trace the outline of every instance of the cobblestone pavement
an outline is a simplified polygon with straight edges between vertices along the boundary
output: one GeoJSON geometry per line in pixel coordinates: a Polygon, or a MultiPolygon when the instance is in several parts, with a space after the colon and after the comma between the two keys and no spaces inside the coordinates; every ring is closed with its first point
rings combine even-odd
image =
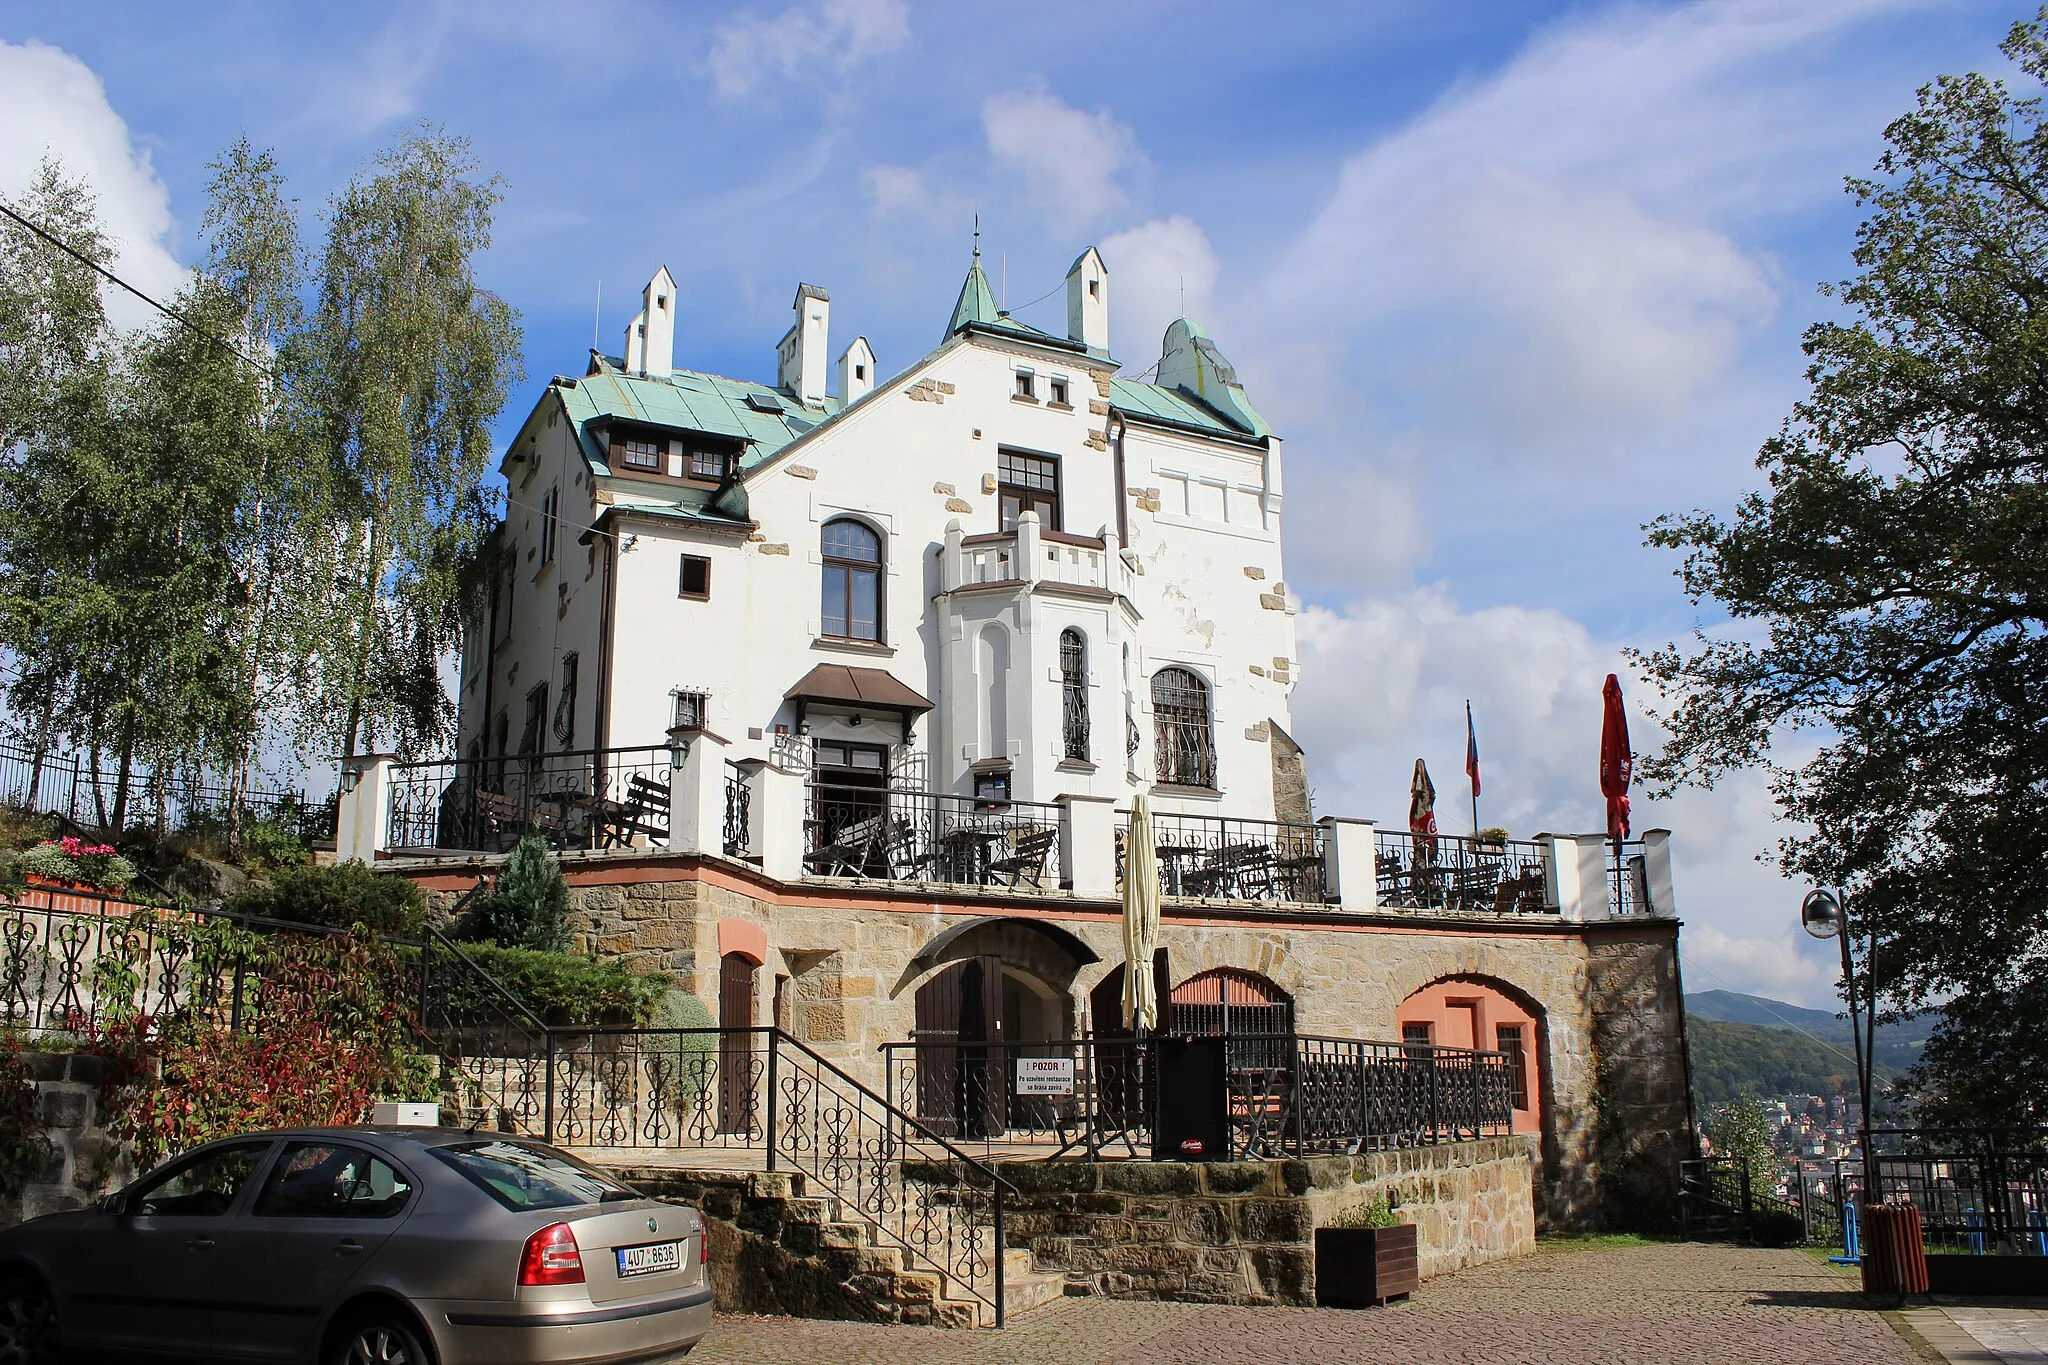
{"type": "Polygon", "coordinates": [[[1879,1314],[1862,1306],[1854,1278],[1803,1253],[1688,1244],[1607,1248],[1557,1248],[1428,1282],[1411,1302],[1368,1311],[1260,1309],[1085,1299],[1068,1299],[1020,1317],[1003,1333],[979,1333],[721,1315],[692,1365],[757,1362],[767,1365],[1171,1365],[1270,1365],[1274,1362],[1460,1362],[1625,1365],[1842,1359],[1873,1365],[1915,1365],[1922,1360],[1879,1314]]]}

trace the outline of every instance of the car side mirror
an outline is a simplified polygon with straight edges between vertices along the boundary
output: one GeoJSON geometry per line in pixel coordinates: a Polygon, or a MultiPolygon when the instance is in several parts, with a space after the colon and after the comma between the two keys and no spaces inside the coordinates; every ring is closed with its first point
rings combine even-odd
{"type": "Polygon", "coordinates": [[[123,1190],[108,1195],[100,1201],[100,1208],[107,1214],[118,1217],[125,1216],[130,1212],[129,1203],[123,1190]]]}

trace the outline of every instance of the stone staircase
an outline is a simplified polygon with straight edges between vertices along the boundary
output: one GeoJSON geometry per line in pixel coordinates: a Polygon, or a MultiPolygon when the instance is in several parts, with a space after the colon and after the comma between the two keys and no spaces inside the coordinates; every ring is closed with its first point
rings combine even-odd
{"type": "MultiPolygon", "coordinates": [[[[902,1248],[881,1242],[871,1224],[849,1215],[837,1197],[814,1191],[802,1174],[615,1165],[609,1169],[652,1196],[695,1205],[706,1220],[713,1287],[721,1310],[967,1328],[995,1326],[993,1307],[945,1273],[912,1264],[902,1248]]],[[[1036,1269],[1030,1249],[1008,1247],[1003,1256],[1006,1319],[1063,1297],[1065,1273],[1036,1269]]],[[[935,1248],[931,1261],[943,1261],[950,1248],[935,1248]]]]}

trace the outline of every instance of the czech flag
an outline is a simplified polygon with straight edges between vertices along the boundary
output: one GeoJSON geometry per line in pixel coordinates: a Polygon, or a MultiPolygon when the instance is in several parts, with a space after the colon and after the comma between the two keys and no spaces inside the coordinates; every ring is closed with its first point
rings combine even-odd
{"type": "Polygon", "coordinates": [[[1468,699],[1467,705],[1468,741],[1465,768],[1470,780],[1472,793],[1475,798],[1481,794],[1480,762],[1471,707],[1468,699]]]}

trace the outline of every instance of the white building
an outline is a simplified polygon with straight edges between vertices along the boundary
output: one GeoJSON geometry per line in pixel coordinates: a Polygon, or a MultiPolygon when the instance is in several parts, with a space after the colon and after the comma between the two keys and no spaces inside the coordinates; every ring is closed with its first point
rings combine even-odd
{"type": "Polygon", "coordinates": [[[857,337],[829,364],[830,297],[802,284],[771,385],[676,367],[677,294],[665,268],[648,285],[619,359],[592,354],[587,374],[551,382],[507,451],[506,572],[465,654],[460,696],[462,751],[468,758],[664,744],[672,726],[705,730],[726,740],[728,756],[814,770],[818,780],[1030,801],[1153,793],[1158,810],[1265,819],[1309,819],[1287,708],[1299,670],[1281,560],[1281,446],[1215,344],[1187,319],[1168,328],[1153,383],[1124,378],[1107,348],[1111,274],[1092,246],[1067,273],[1067,335],[1046,333],[1000,313],[976,255],[938,345],[884,382],[866,339],[857,337]]]}

